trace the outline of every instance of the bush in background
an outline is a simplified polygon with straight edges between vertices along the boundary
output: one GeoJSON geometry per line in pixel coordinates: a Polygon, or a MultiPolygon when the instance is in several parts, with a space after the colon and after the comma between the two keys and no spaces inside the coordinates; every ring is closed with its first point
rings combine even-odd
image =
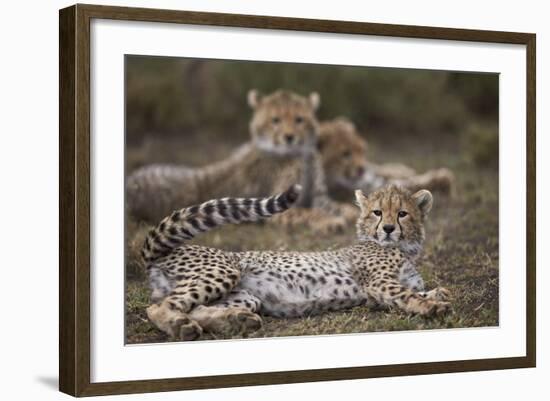
{"type": "Polygon", "coordinates": [[[267,94],[279,88],[287,88],[303,94],[315,91],[320,92],[322,104],[318,115],[322,120],[344,115],[352,119],[361,130],[366,130],[381,137],[388,132],[420,139],[451,137],[462,132],[475,120],[497,121],[498,113],[498,74],[458,73],[423,70],[253,62],[208,60],[136,56],[128,56],[126,62],[127,110],[127,139],[129,143],[139,142],[148,134],[172,136],[180,134],[205,137],[229,134],[238,142],[248,139],[248,122],[251,114],[246,101],[247,91],[254,87],[267,94]]]}
{"type": "Polygon", "coordinates": [[[497,126],[495,125],[483,124],[478,123],[470,125],[463,136],[463,146],[465,150],[465,154],[468,155],[469,161],[480,167],[498,168],[499,160],[499,150],[497,126]]]}

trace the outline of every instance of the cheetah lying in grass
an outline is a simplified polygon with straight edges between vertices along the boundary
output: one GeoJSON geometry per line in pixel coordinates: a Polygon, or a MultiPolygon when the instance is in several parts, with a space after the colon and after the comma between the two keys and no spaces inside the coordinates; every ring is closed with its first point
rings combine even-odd
{"type": "Polygon", "coordinates": [[[447,168],[430,169],[420,174],[408,166],[398,163],[375,164],[366,158],[367,141],[361,136],[352,122],[343,116],[331,120],[320,122],[319,136],[317,142],[317,149],[322,165],[318,170],[322,170],[326,191],[333,201],[323,203],[323,198],[312,204],[313,208],[307,209],[297,206],[287,212],[277,216],[275,220],[288,220],[287,226],[292,225],[292,221],[298,221],[306,209],[311,213],[320,209],[333,215],[339,216],[345,221],[345,225],[351,225],[356,221],[359,215],[358,209],[341,201],[350,201],[353,196],[353,191],[359,187],[364,193],[369,193],[389,184],[397,185],[414,192],[423,189],[449,195],[454,192],[455,180],[454,174],[447,168]]]}
{"type": "Polygon", "coordinates": [[[147,265],[153,304],[147,308],[148,318],[161,330],[176,339],[187,340],[198,339],[203,331],[235,330],[239,331],[256,330],[263,324],[260,314],[278,317],[300,317],[348,308],[369,302],[398,308],[406,312],[429,316],[444,314],[450,310],[447,290],[439,287],[425,293],[423,280],[415,268],[415,261],[420,253],[424,236],[423,224],[432,206],[432,194],[424,189],[413,194],[392,185],[367,196],[356,190],[356,199],[361,211],[357,223],[357,243],[337,250],[320,252],[284,252],[262,251],[232,252],[206,247],[184,244],[196,235],[223,224],[257,221],[285,211],[295,203],[299,196],[300,186],[294,186],[285,192],[268,198],[227,198],[210,201],[174,212],[148,233],[141,253],[147,265]]]}
{"type": "Polygon", "coordinates": [[[304,189],[299,203],[303,208],[292,214],[277,216],[271,223],[286,226],[307,226],[319,232],[326,232],[343,229],[346,225],[345,216],[356,209],[351,205],[332,201],[328,196],[320,157],[316,151],[318,128],[316,113],[320,103],[320,96],[315,92],[306,97],[282,89],[268,95],[262,95],[252,89],[248,95],[248,102],[253,112],[250,124],[250,141],[237,148],[225,159],[200,167],[154,164],[139,168],[128,176],[126,188],[126,201],[129,214],[140,220],[155,223],[174,209],[201,203],[211,199],[230,196],[259,197],[283,191],[293,183],[301,183],[304,189]]]}
{"type": "Polygon", "coordinates": [[[408,166],[398,163],[375,164],[366,158],[367,146],[367,141],[361,136],[352,122],[344,117],[339,117],[329,121],[325,121],[320,124],[319,138],[317,144],[322,160],[327,184],[330,195],[336,198],[347,198],[355,189],[359,188],[366,192],[371,192],[385,185],[394,184],[414,191],[425,189],[444,194],[452,194],[455,183],[455,177],[449,169],[443,168],[428,170],[420,174],[408,166]]]}

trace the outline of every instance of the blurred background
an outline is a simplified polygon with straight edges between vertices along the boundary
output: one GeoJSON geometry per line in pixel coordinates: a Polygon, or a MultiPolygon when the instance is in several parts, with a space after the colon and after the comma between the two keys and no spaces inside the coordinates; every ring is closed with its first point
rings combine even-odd
{"type": "MultiPolygon", "coordinates": [[[[159,162],[204,165],[227,156],[236,146],[249,139],[248,126],[251,115],[246,99],[249,89],[255,88],[266,94],[284,88],[306,95],[314,90],[321,95],[320,121],[343,115],[350,118],[369,143],[368,156],[374,162],[401,162],[423,173],[427,169],[449,167],[457,177],[454,197],[436,195],[426,228],[426,240],[419,268],[428,288],[443,286],[452,291],[454,313],[441,320],[428,321],[419,317],[373,310],[364,307],[303,319],[265,319],[263,329],[249,335],[257,337],[484,326],[498,326],[499,268],[498,131],[499,83],[497,74],[471,73],[401,69],[207,60],[135,56],[126,56],[126,173],[140,166],[159,162]]],[[[194,243],[235,251],[259,249],[284,250],[325,250],[348,245],[356,240],[353,226],[346,232],[323,236],[306,228],[287,231],[273,225],[253,225],[223,226],[197,238],[194,243]]],[[[150,303],[145,268],[139,254],[144,238],[150,227],[127,217],[126,222],[126,326],[128,343],[160,342],[169,340],[150,324],[144,310],[150,303]]],[[[203,337],[207,339],[232,338],[231,334],[203,337]]]]}
{"type": "MultiPolygon", "coordinates": [[[[316,90],[321,96],[321,105],[318,115],[321,120],[343,115],[351,119],[375,149],[389,141],[401,147],[422,143],[426,150],[434,151],[442,147],[460,150],[466,161],[496,168],[498,161],[498,74],[462,73],[422,70],[232,61],[133,56],[126,56],[127,123],[127,144],[130,149],[148,149],[160,162],[184,161],[176,149],[162,149],[166,141],[183,141],[182,145],[196,146],[221,139],[231,147],[248,139],[248,124],[251,113],[246,101],[248,89],[255,88],[266,94],[282,87],[305,95],[316,90]]],[[[128,160],[129,169],[148,162],[148,156],[130,153],[128,160]]],[[[209,156],[215,158],[218,149],[223,154],[225,150],[215,148],[209,156]]],[[[186,155],[185,162],[198,163],[202,160],[189,160],[186,155]]]]}

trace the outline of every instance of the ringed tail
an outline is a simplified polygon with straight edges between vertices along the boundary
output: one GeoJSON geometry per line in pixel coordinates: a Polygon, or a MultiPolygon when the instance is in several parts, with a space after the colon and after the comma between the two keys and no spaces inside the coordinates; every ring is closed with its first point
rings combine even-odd
{"type": "Polygon", "coordinates": [[[163,219],[158,226],[150,230],[144,242],[141,252],[142,256],[146,263],[150,264],[159,258],[168,255],[174,249],[180,246],[186,241],[190,240],[198,234],[228,223],[237,224],[244,222],[255,222],[285,211],[295,204],[299,197],[301,190],[301,186],[296,184],[292,186],[284,192],[270,197],[262,198],[230,198],[214,199],[198,205],[192,206],[175,211],[163,219]]]}

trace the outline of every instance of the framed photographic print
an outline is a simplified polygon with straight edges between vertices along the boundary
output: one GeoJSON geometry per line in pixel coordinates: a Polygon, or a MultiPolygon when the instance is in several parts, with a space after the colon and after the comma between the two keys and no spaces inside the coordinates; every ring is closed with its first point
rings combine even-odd
{"type": "Polygon", "coordinates": [[[535,34],[85,5],[76,5],[60,11],[60,391],[76,396],[148,392],[529,367],[535,367],[535,34]]]}

